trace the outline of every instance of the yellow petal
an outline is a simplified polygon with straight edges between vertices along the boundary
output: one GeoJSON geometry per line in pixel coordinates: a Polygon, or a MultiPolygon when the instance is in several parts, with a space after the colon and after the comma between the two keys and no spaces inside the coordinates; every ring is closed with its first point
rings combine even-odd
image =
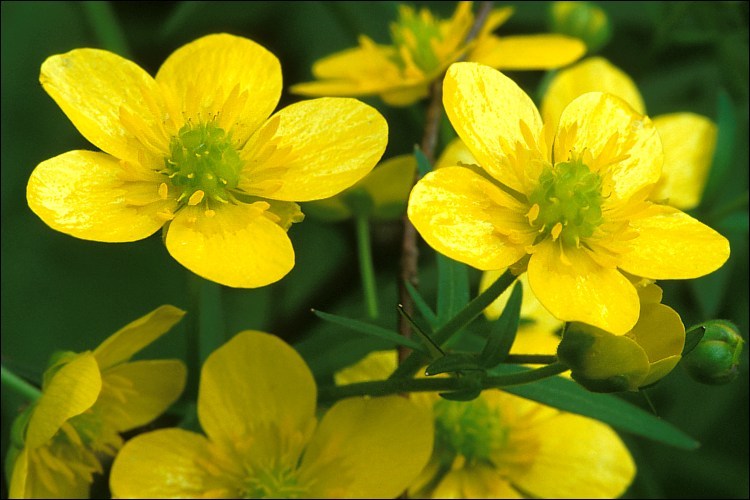
{"type": "Polygon", "coordinates": [[[641,387],[645,387],[660,380],[662,378],[671,372],[677,365],[680,361],[682,356],[680,355],[669,356],[651,364],[648,374],[641,383],[641,387]]]}
{"type": "Polygon", "coordinates": [[[336,194],[349,187],[369,173],[383,154],[388,138],[388,127],[384,119],[377,110],[355,99],[345,98],[322,98],[300,102],[289,106],[276,113],[250,140],[242,153],[246,163],[240,185],[247,193],[277,200],[292,201],[307,201],[325,198],[336,194]],[[274,179],[278,184],[270,186],[256,183],[257,177],[274,179]]]}
{"type": "Polygon", "coordinates": [[[404,213],[409,195],[412,187],[417,166],[414,154],[396,156],[385,161],[364,178],[358,185],[365,189],[374,201],[374,211],[373,216],[377,218],[393,218],[404,213]]]}
{"type": "Polygon", "coordinates": [[[632,106],[635,111],[641,114],[645,114],[645,105],[636,85],[628,75],[605,59],[600,57],[592,57],[560,71],[551,81],[543,98],[541,106],[541,111],[545,122],[551,122],[556,125],[565,107],[577,97],[588,92],[603,92],[612,94],[622,99],[632,106]]]}
{"type": "Polygon", "coordinates": [[[99,368],[95,359],[89,351],[77,355],[70,361],[59,369],[48,383],[42,395],[37,401],[26,431],[26,447],[31,450],[47,443],[67,420],[86,411],[94,404],[101,391],[102,383],[99,368]]]}
{"type": "Polygon", "coordinates": [[[408,215],[417,230],[429,245],[442,254],[482,270],[503,268],[513,264],[526,254],[524,247],[533,236],[519,203],[486,179],[466,168],[460,167],[446,167],[428,174],[415,185],[409,198],[408,215]],[[498,229],[504,231],[507,235],[499,233],[498,229]]]}
{"type": "Polygon", "coordinates": [[[27,492],[29,469],[29,454],[28,450],[24,448],[16,457],[14,462],[9,485],[9,498],[13,499],[22,498],[32,498],[27,492]]]}
{"type": "Polygon", "coordinates": [[[481,35],[485,35],[495,30],[505,23],[513,14],[514,8],[512,7],[503,7],[501,8],[493,9],[489,14],[481,30],[481,35]]]}
{"type": "Polygon", "coordinates": [[[336,372],[334,377],[336,385],[342,385],[377,380],[382,380],[388,378],[398,365],[397,352],[393,350],[387,351],[375,351],[370,353],[364,358],[355,364],[336,372]]]}
{"type": "Polygon", "coordinates": [[[97,410],[121,433],[149,423],[164,412],[181,395],[186,379],[186,368],[183,362],[176,360],[148,360],[125,363],[108,370],[102,376],[103,386],[100,396],[96,403],[97,410]]]}
{"type": "Polygon", "coordinates": [[[431,493],[430,498],[448,498],[463,499],[468,498],[497,499],[501,498],[506,499],[524,498],[503,476],[501,471],[493,469],[485,465],[478,464],[474,465],[466,465],[462,468],[449,471],[431,493]]]}
{"type": "Polygon", "coordinates": [[[102,371],[108,368],[128,360],[135,354],[169,331],[184,316],[185,312],[171,305],[164,305],[123,327],[100,344],[93,353],[102,371]]]}
{"type": "Polygon", "coordinates": [[[279,280],[294,267],[294,251],[285,230],[262,214],[261,209],[251,205],[237,204],[225,204],[217,207],[212,217],[206,217],[199,207],[184,207],[171,223],[167,232],[166,245],[169,252],[176,260],[196,274],[226,286],[246,288],[260,287],[279,280]]]}
{"type": "Polygon", "coordinates": [[[188,118],[206,121],[218,114],[217,120],[220,126],[232,134],[233,142],[241,145],[268,117],[276,107],[281,93],[282,79],[280,64],[277,58],[262,46],[246,38],[225,34],[213,34],[198,39],[183,46],[170,55],[160,68],[155,79],[171,97],[173,113],[183,113],[188,118]]]}
{"type": "Polygon", "coordinates": [[[444,167],[462,165],[475,165],[477,161],[460,138],[456,138],[446,146],[435,163],[434,169],[439,169],[444,167]]]}
{"type": "Polygon", "coordinates": [[[562,35],[546,34],[507,36],[503,37],[488,36],[481,39],[468,59],[502,70],[542,70],[559,68],[575,61],[584,55],[586,51],[586,45],[578,39],[562,35]]]}
{"type": "Polygon", "coordinates": [[[661,304],[643,304],[638,322],[631,332],[636,341],[646,353],[650,362],[654,363],[665,358],[681,354],[685,341],[685,328],[678,313],[668,306],[661,304]]]}
{"type": "Polygon", "coordinates": [[[18,456],[14,464],[9,487],[9,498],[89,498],[91,482],[91,476],[85,472],[76,470],[76,474],[71,467],[80,467],[81,464],[74,464],[69,461],[76,458],[75,454],[80,448],[73,449],[68,445],[65,451],[72,451],[73,455],[69,457],[62,457],[56,454],[54,450],[47,447],[42,447],[32,451],[24,448],[18,456]],[[41,452],[46,455],[43,461],[40,456],[41,452]]]}
{"type": "Polygon", "coordinates": [[[525,473],[511,478],[514,485],[531,496],[542,498],[617,498],[624,492],[633,480],[636,468],[632,458],[627,449],[618,436],[611,428],[597,421],[572,414],[560,413],[555,417],[537,421],[529,431],[538,436],[539,447],[532,465],[525,473]]]}
{"type": "Polygon", "coordinates": [[[638,232],[638,237],[633,240],[629,250],[620,256],[619,267],[629,273],[651,279],[692,279],[711,273],[723,265],[730,255],[729,243],[727,239],[709,227],[679,210],[669,207],[654,204],[637,218],[629,222],[638,232]]]}
{"type": "Polygon", "coordinates": [[[311,372],[298,353],[278,337],[257,331],[245,331],[238,334],[208,357],[202,369],[198,403],[198,414],[202,426],[210,439],[228,450],[236,443],[273,424],[290,432],[306,430],[314,416],[316,401],[316,386],[311,372]]]}
{"type": "Polygon", "coordinates": [[[138,118],[156,134],[162,149],[168,147],[167,136],[159,132],[161,121],[166,110],[160,89],[152,77],[137,65],[113,53],[103,50],[86,48],[74,50],[65,54],[51,56],[42,64],[40,78],[43,87],[87,140],[118,159],[138,160],[137,152],[132,141],[132,134],[128,132],[121,121],[121,110],[127,114],[138,118]]]}
{"type": "Polygon", "coordinates": [[[313,480],[309,493],[312,498],[394,498],[406,489],[426,464],[431,454],[434,430],[431,412],[399,396],[378,398],[356,398],[339,401],[327,412],[315,433],[304,455],[300,469],[301,476],[313,480]]]}
{"type": "Polygon", "coordinates": [[[54,229],[81,239],[106,242],[128,242],[146,238],[158,230],[165,221],[156,215],[173,203],[159,198],[157,185],[144,182],[126,182],[122,180],[122,168],[116,159],[103,153],[84,151],[70,151],[39,164],[32,173],[27,186],[27,201],[31,209],[48,225],[54,229]],[[143,198],[151,190],[154,200],[144,202],[143,198]]]}
{"type": "Polygon", "coordinates": [[[545,149],[539,143],[542,132],[541,118],[532,100],[516,83],[501,73],[489,67],[475,63],[455,63],[448,69],[443,86],[443,101],[447,115],[456,131],[481,166],[495,178],[510,188],[523,193],[527,192],[529,169],[534,160],[545,160],[545,149]]]}
{"type": "Polygon", "coordinates": [[[554,148],[555,162],[567,161],[573,151],[579,155],[586,151],[585,157],[590,154],[592,159],[589,168],[603,176],[606,184],[612,183],[612,188],[617,198],[625,200],[648,185],[656,183],[661,175],[663,159],[661,142],[654,126],[650,119],[633,110],[625,101],[613,95],[591,92],[577,98],[565,108],[561,116],[554,148]]]}
{"type": "Polygon", "coordinates": [[[707,179],[716,145],[717,133],[716,125],[710,120],[700,115],[689,113],[675,113],[654,118],[654,122],[662,142],[665,156],[662,177],[649,198],[656,200],[663,200],[670,205],[685,210],[693,208],[699,204],[707,179]]]}
{"type": "Polygon", "coordinates": [[[201,435],[180,429],[172,428],[142,434],[128,441],[115,458],[110,477],[110,488],[115,498],[240,498],[241,490],[241,478],[233,477],[233,468],[231,459],[201,435]]]}
{"type": "Polygon", "coordinates": [[[564,256],[569,263],[564,262],[559,245],[550,240],[537,246],[531,257],[528,268],[529,283],[537,298],[552,315],[563,321],[576,321],[589,324],[618,335],[626,334],[635,324],[639,314],[639,302],[636,290],[626,277],[616,270],[602,267],[596,263],[584,252],[576,249],[566,250],[564,256]]]}

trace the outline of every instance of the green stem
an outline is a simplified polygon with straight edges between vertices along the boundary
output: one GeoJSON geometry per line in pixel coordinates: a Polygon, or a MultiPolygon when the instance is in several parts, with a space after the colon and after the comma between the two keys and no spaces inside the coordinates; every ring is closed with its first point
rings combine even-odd
{"type": "Polygon", "coordinates": [[[359,262],[363,291],[366,302],[368,315],[370,319],[377,319],[378,315],[377,289],[375,279],[371,248],[369,217],[365,214],[361,213],[356,215],[355,219],[359,262]]]}
{"type": "Polygon", "coordinates": [[[131,52],[124,33],[118,22],[110,2],[104,1],[86,1],[81,3],[86,16],[102,48],[108,50],[126,58],[131,59],[131,52]]]}
{"type": "MultiPolygon", "coordinates": [[[[435,343],[440,346],[450,339],[452,335],[468,324],[474,319],[514,282],[516,278],[510,271],[506,271],[488,288],[476,297],[444,325],[436,330],[431,336],[435,343]]],[[[403,361],[391,376],[392,379],[401,378],[413,375],[426,360],[422,355],[413,352],[410,356],[403,361]]]]}
{"type": "Polygon", "coordinates": [[[188,328],[188,363],[189,371],[193,376],[188,383],[189,394],[197,396],[198,378],[201,368],[207,357],[227,340],[224,326],[221,285],[204,279],[190,272],[188,276],[188,289],[190,296],[190,312],[193,316],[188,328]]]}
{"type": "Polygon", "coordinates": [[[4,367],[5,366],[0,366],[0,377],[3,386],[15,392],[29,401],[36,401],[42,394],[41,390],[36,387],[4,367]]]}
{"type": "Polygon", "coordinates": [[[558,361],[556,355],[527,354],[509,354],[503,361],[504,363],[511,364],[541,364],[550,365],[555,363],[558,361]]]}
{"type": "MultiPolygon", "coordinates": [[[[476,380],[466,377],[450,378],[437,377],[433,378],[392,378],[385,380],[362,382],[338,386],[324,386],[319,388],[318,393],[319,401],[323,403],[331,403],[344,398],[363,396],[375,397],[414,392],[450,392],[476,388],[476,380]]],[[[524,384],[554,376],[567,370],[567,366],[561,363],[555,363],[537,369],[511,374],[485,377],[481,382],[481,389],[500,388],[524,384]]]]}

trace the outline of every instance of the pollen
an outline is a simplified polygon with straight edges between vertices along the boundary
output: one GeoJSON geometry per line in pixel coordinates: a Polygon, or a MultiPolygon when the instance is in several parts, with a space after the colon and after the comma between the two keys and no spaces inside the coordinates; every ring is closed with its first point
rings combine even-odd
{"type": "Polygon", "coordinates": [[[203,199],[205,195],[204,191],[200,190],[196,190],[190,197],[188,201],[188,205],[193,206],[194,206],[200,203],[203,199]]]}

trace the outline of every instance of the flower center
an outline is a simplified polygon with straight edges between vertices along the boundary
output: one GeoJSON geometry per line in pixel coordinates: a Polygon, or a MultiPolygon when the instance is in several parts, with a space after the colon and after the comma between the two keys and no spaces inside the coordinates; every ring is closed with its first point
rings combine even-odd
{"type": "Polygon", "coordinates": [[[439,454],[441,463],[446,466],[452,464],[457,458],[461,457],[469,464],[480,462],[491,462],[492,452],[503,446],[507,440],[507,431],[503,425],[499,411],[490,408],[486,401],[480,397],[470,402],[457,402],[445,400],[441,400],[435,403],[434,408],[436,426],[435,431],[435,452],[439,454]]]}
{"type": "Polygon", "coordinates": [[[244,498],[304,498],[307,493],[307,487],[298,480],[297,470],[283,467],[254,467],[251,476],[246,479],[245,483],[244,498]]]}
{"type": "MultiPolygon", "coordinates": [[[[230,135],[212,122],[194,124],[188,121],[170,141],[170,157],[165,159],[166,173],[171,180],[171,185],[181,191],[178,201],[187,200],[188,205],[196,205],[204,199],[226,203],[232,198],[230,191],[237,187],[242,164],[238,153],[232,145],[230,135]]],[[[163,183],[159,191],[168,189],[163,183]]]]}
{"type": "Polygon", "coordinates": [[[397,22],[391,24],[391,35],[393,43],[398,49],[397,63],[403,66],[409,66],[405,58],[410,58],[414,65],[425,72],[429,72],[437,68],[440,62],[435,52],[434,44],[441,42],[443,38],[440,29],[439,23],[427,9],[423,9],[417,14],[412,7],[402,5],[399,9],[399,16],[397,22]]]}
{"type": "Polygon", "coordinates": [[[560,238],[565,246],[580,246],[581,240],[590,237],[602,222],[602,181],[599,175],[593,172],[579,159],[572,159],[571,161],[559,163],[551,167],[545,167],[539,178],[538,185],[529,197],[529,201],[532,207],[527,216],[531,225],[536,228],[544,237],[551,236],[554,241],[560,238]]]}

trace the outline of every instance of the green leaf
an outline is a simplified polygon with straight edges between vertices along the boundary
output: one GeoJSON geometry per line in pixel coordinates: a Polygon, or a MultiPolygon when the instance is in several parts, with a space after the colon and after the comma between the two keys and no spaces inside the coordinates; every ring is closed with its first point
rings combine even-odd
{"type": "Polygon", "coordinates": [[[359,332],[368,335],[380,338],[391,342],[398,345],[402,345],[426,354],[426,349],[418,342],[400,335],[390,330],[374,325],[360,321],[314,310],[312,311],[315,315],[324,320],[359,332]]]}
{"type": "MultiPolygon", "coordinates": [[[[697,441],[667,422],[613,395],[589,392],[574,382],[560,377],[551,377],[534,383],[504,388],[506,392],[566,411],[595,419],[621,430],[672,446],[688,450],[696,449],[699,445],[697,441]]],[[[529,370],[527,368],[509,365],[500,365],[491,371],[493,375],[511,374],[529,370]]]]}
{"type": "Polygon", "coordinates": [[[469,293],[468,270],[466,265],[453,260],[441,254],[437,254],[438,280],[437,315],[439,325],[444,325],[448,320],[456,315],[469,301],[469,293]]]}
{"type": "Polygon", "coordinates": [[[506,358],[509,353],[516,336],[519,327],[522,298],[522,287],[520,283],[516,283],[513,289],[510,297],[501,315],[494,323],[492,329],[485,345],[480,355],[480,362],[483,367],[487,368],[491,368],[499,364],[506,358]]]}
{"type": "Polygon", "coordinates": [[[398,311],[410,324],[415,335],[419,337],[424,347],[430,356],[431,359],[437,359],[445,355],[440,347],[418,323],[406,312],[400,303],[397,307],[398,311]]]}
{"type": "Polygon", "coordinates": [[[429,161],[425,155],[421,150],[418,145],[415,145],[414,150],[414,154],[416,158],[417,162],[417,166],[418,174],[420,178],[432,171],[432,166],[429,161]]]}
{"type": "Polygon", "coordinates": [[[681,354],[683,357],[694,349],[698,344],[703,337],[706,331],[706,327],[703,325],[697,325],[687,330],[685,334],[685,341],[683,349],[681,354]]]}
{"type": "Polygon", "coordinates": [[[722,89],[718,95],[717,125],[718,127],[716,147],[705,189],[702,202],[703,206],[711,206],[717,201],[721,201],[720,197],[723,192],[723,187],[727,181],[727,177],[735,160],[735,141],[737,130],[737,122],[735,112],[735,107],[728,93],[722,89]]]}
{"type": "Polygon", "coordinates": [[[417,310],[428,323],[431,327],[431,331],[437,328],[438,322],[437,316],[429,306],[416,288],[410,282],[404,282],[405,286],[414,303],[417,310]]]}
{"type": "Polygon", "coordinates": [[[462,353],[452,353],[437,359],[427,366],[425,370],[425,375],[432,376],[443,373],[465,371],[484,371],[476,354],[462,353]]]}
{"type": "Polygon", "coordinates": [[[447,392],[439,393],[439,396],[446,400],[455,401],[470,401],[476,399],[482,393],[481,389],[470,389],[461,391],[447,392]]]}

